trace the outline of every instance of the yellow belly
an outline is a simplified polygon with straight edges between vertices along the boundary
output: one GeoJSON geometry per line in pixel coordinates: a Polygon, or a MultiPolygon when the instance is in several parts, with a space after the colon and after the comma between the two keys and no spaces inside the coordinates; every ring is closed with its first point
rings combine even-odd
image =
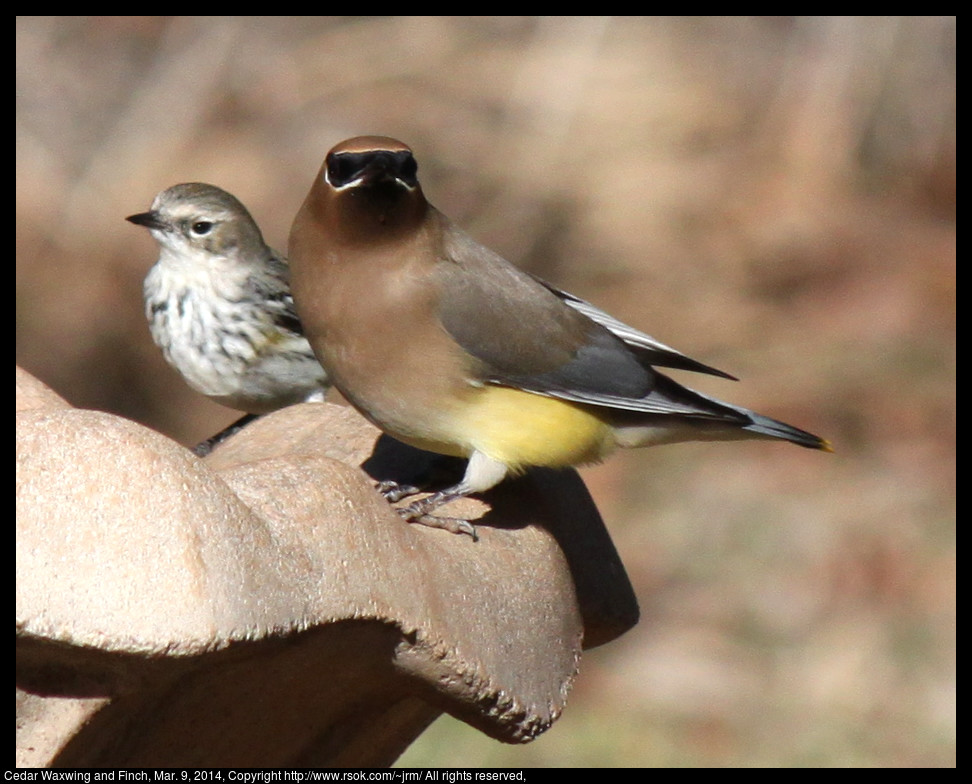
{"type": "Polygon", "coordinates": [[[517,471],[530,466],[563,467],[595,462],[604,457],[615,445],[610,426],[592,412],[596,409],[557,399],[505,387],[487,386],[476,390],[456,413],[452,424],[469,451],[477,450],[517,471]]]}

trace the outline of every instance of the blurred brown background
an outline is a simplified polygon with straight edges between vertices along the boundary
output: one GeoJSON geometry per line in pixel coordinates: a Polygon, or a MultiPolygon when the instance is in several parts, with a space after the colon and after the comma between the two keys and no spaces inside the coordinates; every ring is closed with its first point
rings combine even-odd
{"type": "Polygon", "coordinates": [[[825,435],[837,449],[833,456],[770,443],[684,445],[627,452],[583,472],[636,587],[643,619],[626,637],[586,654],[566,714],[546,735],[526,747],[506,747],[447,717],[436,723],[400,760],[414,765],[945,766],[955,765],[955,18],[389,18],[21,17],[17,23],[17,360],[74,404],[113,411],[192,444],[237,417],[187,389],[152,344],[142,312],[141,281],[157,254],[153,240],[123,217],[147,209],[155,192],[183,180],[211,181],[247,204],[271,244],[284,250],[289,225],[327,149],[346,136],[390,134],[413,145],[429,200],[505,256],[694,357],[740,376],[741,382],[674,374],[696,388],[825,435]]]}

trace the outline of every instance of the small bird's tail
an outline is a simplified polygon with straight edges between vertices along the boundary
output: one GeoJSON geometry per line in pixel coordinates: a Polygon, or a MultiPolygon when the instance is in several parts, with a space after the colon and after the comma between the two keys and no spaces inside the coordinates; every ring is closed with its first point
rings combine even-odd
{"type": "Polygon", "coordinates": [[[734,418],[737,426],[740,430],[766,437],[782,439],[803,447],[829,452],[833,452],[832,446],[826,439],[783,422],[760,414],[746,408],[717,399],[678,384],[666,376],[659,374],[657,390],[671,399],[696,405],[700,413],[727,414],[726,421],[731,422],[734,418]]]}
{"type": "Polygon", "coordinates": [[[645,446],[653,444],[700,440],[729,440],[752,437],[781,439],[806,448],[834,452],[828,441],[808,432],[740,406],[723,401],[683,386],[658,371],[654,371],[653,390],[641,399],[613,399],[591,396],[581,399],[576,393],[570,397],[578,402],[610,407],[613,424],[624,431],[618,443],[623,446],[645,446]]]}
{"type": "Polygon", "coordinates": [[[831,444],[826,440],[808,432],[779,421],[744,409],[752,424],[744,426],[743,430],[771,437],[783,439],[803,447],[821,450],[827,452],[834,452],[831,444]]]}

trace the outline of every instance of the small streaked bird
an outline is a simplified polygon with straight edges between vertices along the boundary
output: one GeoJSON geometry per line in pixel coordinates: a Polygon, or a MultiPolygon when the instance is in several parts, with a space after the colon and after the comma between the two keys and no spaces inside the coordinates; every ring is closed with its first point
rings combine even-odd
{"type": "Polygon", "coordinates": [[[469,459],[461,482],[402,509],[406,520],[476,535],[469,522],[430,514],[439,506],[458,497],[484,491],[531,466],[563,467],[598,462],[617,447],[635,447],[696,440],[779,439],[809,448],[831,450],[827,442],[812,433],[685,388],[654,368],[665,367],[733,377],[691,359],[583,301],[523,271],[473,240],[427,201],[417,178],[417,163],[409,146],[388,137],[357,137],[338,144],[328,154],[294,222],[289,239],[293,291],[306,334],[335,386],[363,415],[396,439],[427,450],[469,459]]]}
{"type": "Polygon", "coordinates": [[[208,453],[216,444],[259,415],[299,402],[322,400],[328,380],[304,335],[290,293],[288,260],[267,245],[255,221],[241,202],[223,189],[204,183],[181,183],[158,193],[149,211],[129,216],[126,220],[147,228],[159,245],[160,255],[144,281],[145,309],[153,339],[169,362],[192,388],[219,403],[249,414],[195,449],[200,456],[208,453]]]}

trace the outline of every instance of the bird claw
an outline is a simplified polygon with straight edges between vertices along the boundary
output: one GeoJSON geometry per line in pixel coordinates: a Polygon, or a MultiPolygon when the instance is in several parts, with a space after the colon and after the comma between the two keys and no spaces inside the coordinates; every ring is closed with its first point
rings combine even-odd
{"type": "Polygon", "coordinates": [[[428,527],[445,530],[455,534],[468,534],[474,541],[478,541],[478,534],[475,527],[467,520],[460,518],[431,515],[432,510],[444,504],[461,496],[440,492],[396,510],[406,522],[423,525],[428,527]]]}
{"type": "MultiPolygon", "coordinates": [[[[438,507],[463,496],[443,491],[394,510],[407,522],[448,531],[455,534],[468,534],[474,541],[478,541],[478,534],[475,527],[466,519],[434,515],[430,513],[438,507]]],[[[401,484],[393,480],[381,480],[376,483],[376,489],[391,504],[408,497],[422,492],[422,488],[411,485],[401,484]]]]}
{"type": "Polygon", "coordinates": [[[255,414],[246,414],[216,434],[194,446],[191,451],[198,457],[201,458],[208,456],[217,446],[237,433],[261,415],[255,414]]]}
{"type": "Polygon", "coordinates": [[[404,498],[421,492],[421,488],[411,485],[401,484],[393,480],[382,480],[377,483],[376,488],[381,495],[390,503],[394,503],[404,498]]]}
{"type": "Polygon", "coordinates": [[[400,516],[407,522],[411,524],[417,524],[437,529],[445,530],[454,534],[468,534],[474,541],[478,541],[478,534],[476,528],[468,521],[460,518],[444,517],[426,513],[419,513],[412,511],[411,507],[405,507],[397,510],[400,516]]]}

